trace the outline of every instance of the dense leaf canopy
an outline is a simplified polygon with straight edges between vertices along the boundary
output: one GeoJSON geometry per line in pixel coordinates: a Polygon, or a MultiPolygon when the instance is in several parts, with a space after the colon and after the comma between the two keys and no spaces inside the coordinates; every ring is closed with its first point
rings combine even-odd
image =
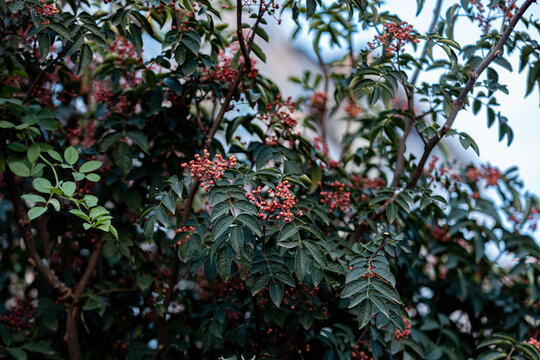
{"type": "Polygon", "coordinates": [[[524,191],[516,170],[464,164],[450,138],[479,153],[475,140],[452,126],[461,112],[487,113],[488,128],[496,123],[501,141],[513,142],[510,109],[499,109],[496,96],[508,90],[499,80],[498,70],[515,70],[531,93],[540,80],[538,7],[534,0],[463,0],[449,5],[437,0],[432,9],[425,8],[423,0],[410,3],[421,12],[434,12],[430,29],[422,34],[396,14],[382,12],[378,0],[316,1],[240,0],[236,1],[113,0],[0,0],[0,345],[0,357],[20,359],[215,359],[219,358],[294,359],[540,359],[540,248],[534,238],[540,205],[536,197],[524,191]],[[276,27],[283,19],[311,32],[317,71],[307,71],[290,79],[296,98],[284,93],[260,64],[279,63],[286,49],[268,50],[276,27]],[[479,25],[478,37],[461,44],[454,40],[454,29],[467,21],[479,25]],[[321,55],[321,47],[340,49],[343,56],[329,61],[321,55]],[[367,30],[377,33],[366,46],[355,41],[356,35],[367,30]],[[441,75],[434,84],[419,80],[426,71],[441,75]],[[520,54],[519,70],[507,60],[512,52],[520,54]],[[486,243],[499,249],[497,258],[486,256],[486,243]]]}

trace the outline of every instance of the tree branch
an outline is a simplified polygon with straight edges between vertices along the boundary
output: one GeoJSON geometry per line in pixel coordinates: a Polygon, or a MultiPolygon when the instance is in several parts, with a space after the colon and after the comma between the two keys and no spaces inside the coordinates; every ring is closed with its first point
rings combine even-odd
{"type": "Polygon", "coordinates": [[[58,278],[50,268],[45,265],[38,253],[31,227],[31,222],[28,216],[21,198],[21,194],[16,184],[12,173],[7,168],[4,173],[10,196],[20,228],[22,237],[28,254],[28,261],[31,266],[35,268],[38,273],[57,294],[62,299],[72,298],[73,294],[70,288],[69,288],[62,282],[58,278]]]}
{"type": "Polygon", "coordinates": [[[454,122],[459,111],[464,107],[468,94],[473,88],[478,78],[481,74],[490,64],[494,59],[502,54],[504,50],[503,47],[515,27],[526,11],[537,0],[527,0],[518,10],[511,20],[508,26],[501,35],[501,37],[489,53],[473,72],[466,84],[459,94],[457,98],[454,102],[450,112],[444,125],[440,130],[439,134],[430,139],[424,148],[424,152],[409,182],[408,187],[415,187],[423,171],[423,168],[431,152],[434,148],[450,129],[454,122]]]}
{"type": "Polygon", "coordinates": [[[78,283],[74,295],[74,302],[76,303],[85,291],[87,287],[89,282],[93,276],[98,262],[99,256],[101,255],[101,251],[104,245],[104,241],[100,240],[95,243],[94,247],[90,256],[86,269],[78,283]]]}
{"type": "MultiPolygon", "coordinates": [[[[419,59],[419,64],[414,73],[409,84],[402,84],[406,93],[409,113],[408,116],[405,130],[399,142],[395,169],[391,186],[396,187],[399,185],[404,167],[404,159],[406,148],[406,142],[415,121],[414,108],[414,97],[415,85],[421,70],[422,64],[428,53],[428,42],[424,46],[423,50],[419,59]]],[[[437,23],[441,8],[442,0],[438,0],[435,7],[432,21],[429,28],[428,33],[433,32],[437,23]]]]}
{"type": "Polygon", "coordinates": [[[244,63],[246,67],[246,71],[249,72],[251,69],[251,61],[248,48],[247,48],[242,28],[242,11],[243,9],[242,4],[242,0],[237,0],[237,11],[236,15],[237,25],[237,34],[238,40],[242,54],[244,58],[244,63]]]}

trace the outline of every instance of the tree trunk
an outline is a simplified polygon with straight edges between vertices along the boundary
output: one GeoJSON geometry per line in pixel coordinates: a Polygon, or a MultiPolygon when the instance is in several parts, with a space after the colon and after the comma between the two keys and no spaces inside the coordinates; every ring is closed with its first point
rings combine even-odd
{"type": "Polygon", "coordinates": [[[82,360],[79,341],[78,330],[78,326],[79,306],[71,305],[66,307],[67,316],[66,323],[66,331],[65,340],[67,344],[70,360],[82,360]]]}

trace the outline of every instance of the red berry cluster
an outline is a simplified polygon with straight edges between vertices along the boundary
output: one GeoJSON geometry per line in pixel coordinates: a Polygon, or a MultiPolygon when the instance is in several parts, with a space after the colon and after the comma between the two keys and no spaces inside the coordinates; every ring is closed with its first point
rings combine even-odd
{"type": "Polygon", "coordinates": [[[75,146],[80,144],[84,149],[88,149],[96,143],[96,140],[94,136],[97,127],[96,120],[89,120],[84,122],[78,123],[76,124],[77,128],[71,128],[67,129],[69,136],[69,141],[71,146],[75,146]]]}
{"type": "Polygon", "coordinates": [[[183,233],[183,232],[187,233],[186,235],[181,238],[177,241],[176,245],[179,246],[185,241],[186,241],[195,230],[196,229],[192,226],[190,226],[188,227],[184,226],[176,230],[177,233],[183,233]]]}
{"type": "MultiPolygon", "coordinates": [[[[231,42],[230,46],[224,50],[220,50],[218,57],[218,63],[212,70],[208,72],[208,78],[213,81],[220,81],[224,83],[232,83],[238,74],[238,69],[241,64],[245,61],[244,57],[240,57],[238,67],[233,69],[232,62],[234,55],[241,49],[237,40],[233,42],[231,42]]],[[[250,80],[258,77],[258,70],[255,66],[256,62],[254,59],[250,59],[251,63],[250,72],[246,75],[250,80]]]]}
{"type": "Polygon", "coordinates": [[[77,97],[79,95],[73,90],[64,90],[56,94],[56,99],[63,104],[69,104],[69,102],[77,97]]]}
{"type": "Polygon", "coordinates": [[[28,336],[29,330],[33,324],[33,314],[35,307],[31,302],[18,299],[15,306],[5,312],[0,318],[0,323],[4,324],[8,330],[21,332],[25,332],[28,336]]]}
{"type": "Polygon", "coordinates": [[[540,344],[538,340],[532,337],[528,340],[529,341],[524,342],[531,345],[535,346],[536,348],[540,350],[540,344]]]}
{"type": "Polygon", "coordinates": [[[354,118],[355,117],[359,115],[362,110],[362,109],[360,106],[356,105],[351,102],[350,102],[345,106],[344,110],[349,116],[354,118]]]}
{"type": "Polygon", "coordinates": [[[497,185],[498,181],[501,177],[501,174],[499,170],[490,166],[483,166],[479,169],[474,167],[469,168],[466,172],[465,176],[471,181],[476,182],[481,178],[486,180],[488,186],[493,186],[497,185]]]}
{"type": "Polygon", "coordinates": [[[45,16],[53,16],[59,13],[59,8],[58,10],[55,6],[51,4],[52,5],[47,4],[45,0],[41,0],[42,6],[42,7],[37,9],[37,11],[40,15],[45,16]]]}
{"type": "Polygon", "coordinates": [[[135,106],[123,95],[119,95],[115,100],[115,97],[111,90],[103,90],[98,92],[96,96],[96,101],[99,103],[106,103],[106,115],[109,115],[109,113],[115,113],[128,117],[133,113],[135,106]]]}
{"type": "Polygon", "coordinates": [[[372,50],[379,46],[383,46],[385,48],[386,54],[389,57],[399,54],[407,43],[417,43],[420,41],[414,37],[416,36],[410,33],[413,31],[413,26],[405,22],[398,23],[392,22],[384,25],[386,29],[383,35],[375,35],[373,42],[368,42],[368,45],[372,50]]]}
{"type": "Polygon", "coordinates": [[[353,182],[351,185],[354,189],[377,189],[384,186],[386,183],[384,179],[380,178],[372,178],[374,179],[365,178],[360,174],[352,174],[351,178],[353,182]]]}
{"type": "Polygon", "coordinates": [[[319,91],[315,91],[312,95],[310,99],[311,103],[311,105],[316,111],[320,112],[324,111],[324,110],[328,96],[326,92],[319,91]]]}
{"type": "Polygon", "coordinates": [[[313,144],[316,150],[320,151],[324,156],[328,156],[329,151],[329,147],[328,146],[320,136],[313,138],[314,143],[313,144]]]}
{"type": "MultiPolygon", "coordinates": [[[[256,6],[257,10],[260,8],[263,13],[267,12],[271,15],[275,14],[275,11],[279,9],[279,4],[272,0],[267,1],[263,0],[242,0],[242,7],[246,8],[250,14],[255,11],[251,6],[256,6]]],[[[231,9],[236,7],[227,5],[222,5],[222,9],[231,9]]],[[[278,24],[280,24],[282,20],[278,20],[278,24]]]]}
{"type": "Polygon", "coordinates": [[[406,330],[402,331],[399,329],[396,330],[395,335],[395,337],[399,342],[403,337],[411,335],[410,334],[411,324],[407,319],[403,318],[403,320],[405,325],[405,329],[406,330]]]}
{"type": "Polygon", "coordinates": [[[444,225],[443,227],[435,226],[430,225],[432,224],[428,224],[427,223],[426,228],[431,231],[431,236],[436,240],[445,243],[450,241],[451,237],[449,233],[449,229],[448,225],[444,225]]]}
{"type": "Polygon", "coordinates": [[[507,0],[507,2],[506,6],[502,5],[498,5],[501,10],[505,15],[505,22],[506,20],[510,21],[513,17],[518,9],[518,7],[515,0],[507,0]]]}
{"type": "Polygon", "coordinates": [[[478,21],[479,25],[482,30],[484,34],[487,34],[491,28],[490,19],[486,18],[487,17],[483,14],[485,13],[485,9],[483,5],[480,0],[471,0],[470,3],[473,4],[476,8],[476,12],[473,16],[473,19],[478,21]]]}
{"type": "Polygon", "coordinates": [[[214,185],[215,181],[223,177],[224,173],[227,168],[233,168],[237,163],[236,157],[232,155],[227,162],[220,154],[216,154],[214,161],[209,160],[210,155],[206,148],[203,152],[204,159],[198,154],[195,155],[195,160],[191,160],[189,164],[184,162],[181,166],[184,168],[190,167],[191,176],[199,179],[201,188],[202,186],[207,192],[214,185]]]}
{"type": "MultiPolygon", "coordinates": [[[[330,191],[321,191],[320,193],[321,197],[320,201],[322,204],[326,204],[330,206],[330,213],[335,209],[340,209],[338,210],[344,211],[346,207],[350,205],[350,192],[345,191],[345,184],[336,181],[328,185],[333,189],[330,191]]],[[[319,186],[320,186],[322,190],[322,183],[319,182],[319,186]]]]}
{"type": "Polygon", "coordinates": [[[293,116],[296,104],[289,96],[284,102],[279,94],[278,94],[275,101],[271,104],[267,104],[267,112],[263,114],[260,114],[256,117],[268,125],[268,130],[274,132],[266,136],[265,142],[270,145],[274,145],[277,144],[279,130],[283,130],[285,134],[290,135],[296,126],[298,121],[293,116]]]}
{"type": "Polygon", "coordinates": [[[373,360],[373,358],[369,357],[364,351],[360,351],[360,346],[358,345],[354,345],[353,349],[354,349],[351,355],[351,358],[361,360],[373,360]]]}
{"type": "MultiPolygon", "coordinates": [[[[267,195],[272,197],[271,201],[264,199],[262,195],[263,190],[260,185],[257,189],[251,191],[254,194],[246,194],[247,199],[254,203],[260,211],[258,215],[263,221],[270,220],[274,220],[278,221],[283,218],[284,223],[290,222],[293,220],[294,216],[293,210],[296,203],[295,196],[290,191],[291,186],[287,180],[278,183],[275,190],[268,188],[267,195]]],[[[303,214],[302,210],[298,210],[298,216],[302,216],[303,214]]]]}

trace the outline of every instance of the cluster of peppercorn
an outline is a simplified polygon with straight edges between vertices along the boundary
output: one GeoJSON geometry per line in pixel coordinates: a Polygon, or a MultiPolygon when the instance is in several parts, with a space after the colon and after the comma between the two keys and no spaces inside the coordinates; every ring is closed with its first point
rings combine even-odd
{"type": "MultiPolygon", "coordinates": [[[[264,199],[262,194],[264,189],[260,186],[256,189],[252,190],[252,194],[247,193],[246,195],[247,199],[254,203],[259,210],[258,216],[260,217],[262,221],[271,220],[279,221],[281,218],[285,224],[292,221],[295,215],[293,211],[296,201],[295,196],[290,191],[291,186],[286,179],[285,181],[278,183],[275,190],[270,188],[265,192],[268,196],[272,197],[271,200],[264,199]]],[[[302,210],[297,211],[298,216],[302,216],[303,214],[302,210]]],[[[280,226],[278,222],[276,226],[280,226]]]]}
{"type": "Polygon", "coordinates": [[[368,42],[368,46],[373,50],[379,46],[383,46],[388,57],[391,57],[399,54],[407,43],[411,43],[415,44],[419,42],[413,33],[413,26],[405,22],[398,23],[393,22],[385,24],[385,32],[381,35],[375,35],[373,42],[368,42]]]}
{"type": "Polygon", "coordinates": [[[329,95],[325,92],[319,91],[314,91],[310,99],[312,108],[316,111],[319,112],[323,112],[325,109],[326,103],[328,96],[329,95]]]}
{"type": "MultiPolygon", "coordinates": [[[[47,4],[46,0],[41,0],[41,6],[36,9],[37,13],[42,16],[48,16],[52,17],[59,13],[59,9],[57,8],[52,4],[47,4]]],[[[48,23],[48,21],[41,20],[42,25],[43,24],[48,23]]]]}
{"type": "Polygon", "coordinates": [[[237,164],[236,156],[232,155],[227,162],[220,154],[216,154],[214,161],[209,160],[210,155],[206,148],[203,152],[204,159],[198,154],[195,155],[195,160],[191,160],[189,163],[184,163],[180,166],[184,168],[190,168],[190,173],[192,178],[198,178],[200,182],[200,185],[207,193],[215,183],[215,181],[223,177],[225,170],[232,168],[237,164]]]}
{"type": "Polygon", "coordinates": [[[403,318],[403,319],[405,326],[404,332],[399,329],[396,330],[395,334],[395,338],[399,341],[400,341],[405,337],[410,335],[411,324],[407,319],[403,318]]]}
{"type": "Polygon", "coordinates": [[[534,346],[538,349],[540,350],[540,344],[538,340],[532,337],[527,341],[526,342],[526,343],[534,346]]]}
{"type": "Polygon", "coordinates": [[[477,182],[481,178],[486,180],[488,186],[496,186],[498,182],[501,177],[501,174],[499,170],[490,166],[483,166],[479,169],[474,167],[469,168],[466,173],[465,176],[473,182],[477,182]]]}
{"type": "Polygon", "coordinates": [[[319,186],[321,187],[320,197],[321,196],[320,202],[323,204],[327,204],[330,208],[330,212],[336,209],[343,211],[350,205],[350,192],[345,191],[345,184],[335,181],[329,184],[332,190],[330,191],[324,191],[322,188],[322,184],[323,183],[319,182],[319,186]]]}
{"type": "Polygon", "coordinates": [[[195,228],[192,226],[186,227],[188,226],[184,226],[176,230],[177,233],[186,233],[186,235],[182,237],[177,241],[176,245],[179,246],[184,242],[189,239],[190,235],[195,231],[195,228]]]}
{"type": "Polygon", "coordinates": [[[33,324],[33,313],[36,307],[29,301],[25,301],[18,299],[15,305],[10,309],[5,312],[0,318],[0,323],[4,324],[8,330],[22,332],[27,335],[29,335],[29,331],[33,324]]]}
{"type": "Polygon", "coordinates": [[[449,233],[449,229],[448,225],[444,225],[443,227],[435,226],[430,225],[432,224],[428,224],[427,223],[426,228],[431,231],[431,234],[434,239],[441,242],[445,243],[450,241],[451,237],[449,233]]]}
{"type": "Polygon", "coordinates": [[[265,141],[268,145],[276,145],[280,134],[280,130],[284,132],[285,135],[290,135],[297,125],[297,121],[293,116],[296,104],[289,96],[285,101],[283,101],[280,94],[278,94],[275,101],[271,104],[267,104],[267,112],[263,114],[259,114],[257,118],[264,122],[268,127],[268,132],[265,141]]]}
{"type": "MultiPolygon", "coordinates": [[[[240,49],[238,41],[232,41],[228,48],[221,50],[218,55],[218,63],[210,71],[206,70],[208,77],[201,80],[208,80],[212,82],[218,81],[227,84],[232,83],[238,74],[239,68],[245,60],[242,56],[239,58],[237,67],[232,66],[232,61],[234,56],[240,49]]],[[[254,59],[250,59],[251,63],[250,70],[247,74],[248,79],[256,79],[259,73],[257,68],[255,66],[256,62],[254,59]]],[[[245,34],[245,38],[247,38],[247,34],[245,34]]]]}
{"type": "Polygon", "coordinates": [[[353,349],[354,349],[351,355],[351,356],[353,359],[364,360],[373,360],[373,358],[368,356],[364,351],[360,351],[360,346],[358,345],[354,345],[353,349]]]}

